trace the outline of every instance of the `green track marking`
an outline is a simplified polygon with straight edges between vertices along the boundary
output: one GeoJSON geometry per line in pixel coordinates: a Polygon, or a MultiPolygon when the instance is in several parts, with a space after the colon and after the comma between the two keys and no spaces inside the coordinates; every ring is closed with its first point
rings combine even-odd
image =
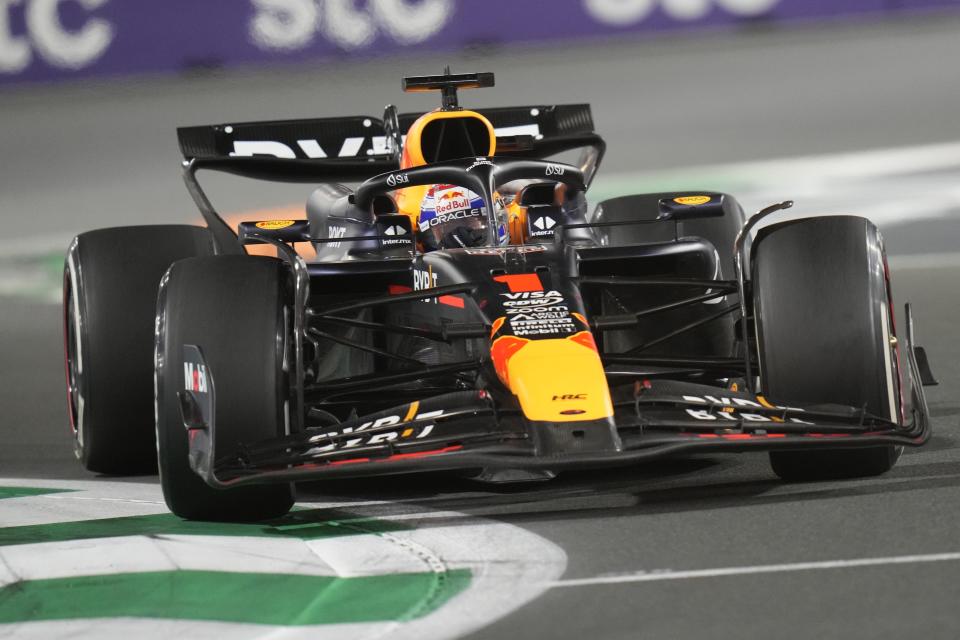
{"type": "Polygon", "coordinates": [[[63,252],[46,252],[33,255],[10,257],[0,256],[0,298],[8,296],[26,298],[43,302],[59,302],[62,290],[63,267],[65,248],[63,252]]]}
{"type": "Polygon", "coordinates": [[[347,578],[292,575],[190,571],[155,572],[36,580],[16,583],[0,589],[0,623],[16,623],[29,621],[113,617],[134,617],[201,620],[276,625],[305,625],[406,620],[426,615],[466,588],[470,581],[470,571],[465,569],[438,573],[413,573],[347,578]]]}
{"type": "Polygon", "coordinates": [[[272,521],[249,524],[215,523],[183,520],[172,514],[164,514],[122,517],[36,525],[26,525],[0,528],[0,546],[141,535],[250,536],[309,540],[341,536],[409,530],[410,526],[401,523],[361,517],[332,509],[307,509],[292,512],[281,518],[272,521]]]}
{"type": "Polygon", "coordinates": [[[0,499],[27,497],[50,494],[56,493],[71,492],[75,490],[69,489],[41,488],[23,487],[16,487],[0,486],[0,499]]]}

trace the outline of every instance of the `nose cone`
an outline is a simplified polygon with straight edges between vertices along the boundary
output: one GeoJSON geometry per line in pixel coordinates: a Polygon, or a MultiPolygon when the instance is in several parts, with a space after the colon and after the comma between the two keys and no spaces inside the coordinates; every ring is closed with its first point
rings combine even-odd
{"type": "Polygon", "coordinates": [[[491,352],[496,371],[506,386],[516,395],[526,418],[531,421],[554,422],[573,422],[605,419],[613,416],[613,407],[604,370],[592,336],[589,331],[582,331],[569,337],[533,340],[512,336],[503,336],[494,341],[491,352]]]}

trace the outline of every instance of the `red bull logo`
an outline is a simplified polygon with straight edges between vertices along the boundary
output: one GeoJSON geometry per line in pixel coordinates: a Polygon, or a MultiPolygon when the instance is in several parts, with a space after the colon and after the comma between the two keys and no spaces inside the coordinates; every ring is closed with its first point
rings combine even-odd
{"type": "Polygon", "coordinates": [[[444,189],[442,186],[437,199],[440,201],[444,201],[456,197],[465,197],[463,192],[452,188],[444,189]]]}
{"type": "Polygon", "coordinates": [[[469,198],[461,191],[450,190],[438,193],[435,206],[435,210],[438,215],[453,211],[471,209],[471,204],[469,198]]]}

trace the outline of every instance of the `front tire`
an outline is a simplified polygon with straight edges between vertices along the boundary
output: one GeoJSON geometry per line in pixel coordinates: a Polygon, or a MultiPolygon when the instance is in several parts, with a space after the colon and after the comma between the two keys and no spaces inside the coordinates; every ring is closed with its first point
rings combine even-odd
{"type": "MultiPolygon", "coordinates": [[[[837,404],[865,408],[867,412],[895,422],[901,422],[901,381],[895,344],[887,270],[882,240],[876,227],[866,219],[849,216],[833,216],[789,221],[762,229],[753,245],[752,276],[762,392],[773,403],[798,405],[837,404]]],[[[770,458],[774,473],[786,480],[813,480],[873,476],[890,470],[900,455],[901,447],[881,446],[862,448],[771,451],[770,458]]]]}
{"type": "Polygon", "coordinates": [[[215,382],[216,450],[219,456],[238,450],[239,446],[285,434],[284,405],[289,391],[282,361],[287,332],[284,309],[288,299],[287,272],[282,262],[272,258],[245,256],[220,256],[175,262],[165,277],[158,302],[156,357],[156,415],[159,468],[164,498],[171,511],[182,518],[215,521],[254,521],[280,517],[293,506],[292,486],[283,484],[214,489],[205,483],[189,466],[187,433],[183,423],[176,392],[183,388],[183,344],[199,345],[215,382]]]}

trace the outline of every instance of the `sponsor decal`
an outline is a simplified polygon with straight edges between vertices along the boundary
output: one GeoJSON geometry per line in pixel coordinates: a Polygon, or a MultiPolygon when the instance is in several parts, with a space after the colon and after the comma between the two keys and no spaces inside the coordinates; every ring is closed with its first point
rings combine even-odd
{"type": "Polygon", "coordinates": [[[576,327],[566,299],[563,294],[556,290],[544,290],[543,285],[537,273],[496,275],[493,280],[507,285],[511,292],[499,294],[504,298],[502,303],[511,332],[516,336],[541,335],[572,334],[576,332],[576,327]]]}
{"type": "Polygon", "coordinates": [[[705,204],[711,200],[711,196],[701,195],[695,196],[685,196],[674,198],[674,202],[684,205],[695,206],[705,204]]]}
{"type": "MultiPolygon", "coordinates": [[[[345,237],[347,229],[343,226],[332,225],[328,227],[328,239],[342,238],[345,237]]],[[[330,248],[340,248],[343,243],[339,242],[326,243],[330,248]]]]}
{"type": "Polygon", "coordinates": [[[200,393],[208,393],[208,384],[207,373],[205,365],[189,362],[184,362],[184,389],[200,393]]]}
{"type": "Polygon", "coordinates": [[[402,429],[401,427],[413,420],[422,421],[443,416],[445,412],[443,409],[418,413],[419,403],[412,403],[405,416],[395,415],[384,416],[375,420],[367,421],[356,427],[349,427],[316,435],[310,439],[311,444],[319,444],[304,453],[312,454],[343,450],[364,446],[382,444],[400,439],[422,439],[429,435],[435,429],[435,424],[430,423],[413,428],[402,429]],[[355,433],[356,437],[332,443],[321,444],[332,437],[341,436],[355,433]],[[397,426],[395,430],[378,431],[372,434],[366,434],[366,430],[376,430],[391,426],[397,426]]]}
{"type": "Polygon", "coordinates": [[[387,177],[386,182],[391,187],[410,183],[409,182],[409,178],[406,174],[400,173],[394,173],[396,174],[391,174],[387,177]]]}
{"type": "Polygon", "coordinates": [[[436,287],[438,278],[436,274],[432,272],[432,267],[426,270],[420,269],[413,269],[413,276],[414,290],[419,291],[434,288],[436,287]]]}
{"type": "Polygon", "coordinates": [[[488,159],[484,157],[477,157],[474,163],[468,166],[466,170],[470,171],[480,166],[488,165],[489,166],[493,166],[493,163],[488,159]]]}
{"type": "Polygon", "coordinates": [[[731,15],[745,17],[760,15],[768,11],[783,0],[593,0],[581,0],[588,15],[601,24],[619,27],[631,26],[642,23],[656,11],[661,10],[670,18],[680,21],[691,21],[703,19],[709,15],[715,5],[731,15]]]}
{"type": "Polygon", "coordinates": [[[701,404],[718,406],[737,407],[778,409],[788,411],[802,412],[804,410],[800,408],[777,405],[773,405],[767,402],[766,404],[739,397],[734,397],[707,395],[702,396],[690,395],[682,395],[683,400],[687,402],[701,404]]]}
{"type": "Polygon", "coordinates": [[[510,253],[514,253],[523,254],[547,251],[545,247],[537,245],[531,245],[529,246],[498,247],[468,248],[464,250],[466,254],[470,255],[485,256],[501,256],[510,253]]]}
{"type": "Polygon", "coordinates": [[[557,223],[552,217],[546,216],[542,216],[535,219],[532,224],[536,228],[543,231],[548,231],[552,229],[557,223]]]}
{"type": "Polygon", "coordinates": [[[409,236],[408,229],[401,225],[393,224],[387,226],[382,231],[382,235],[388,237],[382,237],[380,241],[382,246],[405,245],[409,245],[413,242],[409,236]]]}
{"type": "Polygon", "coordinates": [[[577,394],[572,394],[554,395],[552,398],[553,401],[586,400],[587,398],[587,393],[579,393],[577,394]]]}
{"type": "MultiPolygon", "coordinates": [[[[520,125],[495,128],[495,133],[497,137],[530,136],[537,139],[542,139],[539,124],[535,123],[534,124],[520,125]]],[[[535,118],[539,115],[539,109],[533,108],[530,115],[535,118]]]]}
{"type": "Polygon", "coordinates": [[[565,171],[565,167],[561,165],[553,164],[548,164],[545,170],[545,175],[549,177],[550,176],[560,176],[564,175],[565,171]]]}
{"type": "Polygon", "coordinates": [[[91,14],[105,6],[108,0],[83,0],[70,3],[70,9],[64,12],[72,15],[68,26],[61,18],[61,4],[69,4],[59,0],[6,0],[0,3],[0,74],[17,74],[26,71],[34,61],[34,55],[50,66],[67,70],[77,70],[90,66],[105,54],[115,38],[116,30],[111,22],[91,14]],[[21,35],[14,26],[19,21],[13,16],[14,6],[24,4],[22,19],[25,33],[21,35]]]}
{"type": "MultiPolygon", "coordinates": [[[[709,410],[688,409],[685,409],[686,413],[697,420],[710,421],[715,421],[724,420],[736,422],[742,421],[757,422],[783,422],[783,419],[774,417],[728,409],[724,409],[718,412],[713,412],[709,410]]],[[[815,423],[803,420],[796,417],[786,417],[787,422],[810,425],[814,425],[815,423]]]]}
{"type": "MultiPolygon", "coordinates": [[[[427,270],[419,269],[413,269],[414,291],[421,291],[436,288],[438,285],[438,279],[437,274],[433,273],[431,266],[427,270]]],[[[428,298],[424,298],[419,301],[423,302],[444,305],[464,309],[466,303],[462,297],[455,295],[441,295],[428,298]]]]}
{"type": "Polygon", "coordinates": [[[565,298],[558,290],[548,291],[525,291],[500,294],[504,299],[503,304],[511,331],[516,336],[571,334],[575,333],[577,329],[565,298]]]}
{"type": "Polygon", "coordinates": [[[529,210],[527,214],[530,218],[530,223],[528,227],[528,233],[531,238],[537,238],[550,237],[555,234],[555,228],[559,223],[552,215],[532,215],[529,210]]]}
{"type": "Polygon", "coordinates": [[[564,302],[565,298],[556,290],[549,291],[541,291],[510,293],[500,294],[508,300],[503,303],[505,307],[525,307],[528,309],[542,309],[549,308],[564,302]]]}
{"type": "Polygon", "coordinates": [[[370,0],[364,3],[344,2],[337,0],[252,0],[253,14],[248,27],[250,41],[260,49],[273,52],[293,52],[310,48],[319,37],[346,52],[371,47],[382,33],[401,45],[414,45],[429,39],[441,32],[454,16],[456,6],[453,0],[370,0]]]}
{"type": "Polygon", "coordinates": [[[449,211],[445,213],[438,212],[434,217],[421,221],[419,226],[421,231],[427,231],[432,227],[441,224],[445,224],[452,221],[470,218],[485,215],[486,211],[485,207],[480,208],[462,209],[449,211]]]}
{"type": "Polygon", "coordinates": [[[681,397],[684,401],[698,404],[709,405],[710,409],[696,409],[686,408],[686,413],[697,420],[710,421],[718,421],[722,420],[738,422],[742,420],[752,422],[781,422],[785,419],[793,423],[813,425],[814,423],[792,416],[786,417],[762,415],[743,410],[754,408],[773,408],[782,410],[786,412],[803,412],[803,409],[793,407],[765,404],[744,398],[707,395],[703,396],[685,395],[681,397]]]}
{"type": "MultiPolygon", "coordinates": [[[[295,150],[283,142],[266,140],[235,140],[233,144],[233,150],[228,154],[233,157],[267,156],[286,159],[294,159],[298,157],[295,150]]],[[[362,137],[348,137],[344,139],[338,152],[335,157],[344,158],[358,156],[368,138],[362,137]]],[[[297,145],[307,159],[324,159],[330,157],[317,140],[313,139],[303,139],[297,141],[297,145]]],[[[367,155],[377,155],[386,153],[385,136],[374,136],[370,138],[372,146],[367,150],[367,155]]],[[[228,126],[223,129],[227,133],[232,133],[232,127],[228,126]]]]}
{"type": "Polygon", "coordinates": [[[471,203],[464,193],[459,191],[445,191],[438,196],[435,206],[435,212],[439,215],[456,210],[465,210],[471,208],[471,203]]]}
{"type": "Polygon", "coordinates": [[[294,220],[270,220],[268,221],[263,221],[256,223],[256,227],[265,230],[277,230],[289,227],[296,223],[294,220]]]}

